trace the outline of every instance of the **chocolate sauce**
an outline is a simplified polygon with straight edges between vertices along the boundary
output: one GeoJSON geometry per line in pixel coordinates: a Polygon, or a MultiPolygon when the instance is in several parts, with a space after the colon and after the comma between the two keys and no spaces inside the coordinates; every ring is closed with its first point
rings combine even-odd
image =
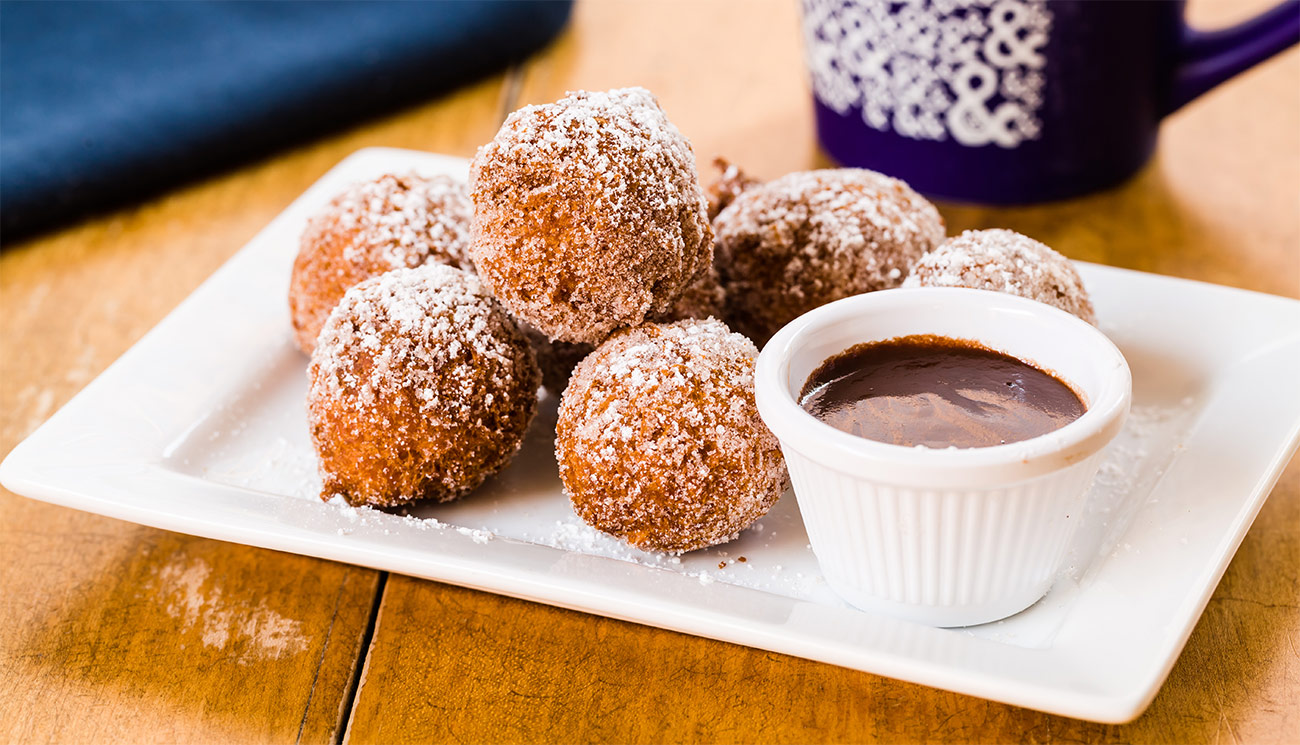
{"type": "Polygon", "coordinates": [[[905,446],[972,448],[991,446],[1029,439],[1062,427],[1082,415],[1086,407],[1075,392],[1058,378],[1025,362],[970,341],[921,334],[857,345],[824,361],[806,380],[800,395],[800,405],[817,418],[845,432],[873,440],[905,446]]]}

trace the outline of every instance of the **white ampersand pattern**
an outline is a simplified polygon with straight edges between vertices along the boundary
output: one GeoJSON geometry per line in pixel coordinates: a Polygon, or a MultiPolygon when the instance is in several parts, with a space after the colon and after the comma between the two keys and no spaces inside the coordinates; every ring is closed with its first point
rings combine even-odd
{"type": "Polygon", "coordinates": [[[966,146],[996,145],[1008,149],[1039,137],[1045,61],[1042,51],[1050,34],[1051,13],[1045,0],[803,0],[803,27],[807,60],[815,96],[826,106],[843,115],[860,108],[863,121],[872,128],[926,141],[951,139],[966,146]]]}

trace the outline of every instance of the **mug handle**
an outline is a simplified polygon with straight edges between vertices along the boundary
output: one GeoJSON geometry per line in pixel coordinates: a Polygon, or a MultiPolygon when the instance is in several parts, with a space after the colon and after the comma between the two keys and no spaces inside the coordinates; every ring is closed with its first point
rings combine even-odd
{"type": "Polygon", "coordinates": [[[1300,41],[1300,0],[1286,0],[1255,17],[1232,27],[1210,31],[1200,31],[1184,25],[1176,53],[1178,58],[1169,102],[1163,114],[1169,114],[1221,83],[1295,44],[1300,41]]]}

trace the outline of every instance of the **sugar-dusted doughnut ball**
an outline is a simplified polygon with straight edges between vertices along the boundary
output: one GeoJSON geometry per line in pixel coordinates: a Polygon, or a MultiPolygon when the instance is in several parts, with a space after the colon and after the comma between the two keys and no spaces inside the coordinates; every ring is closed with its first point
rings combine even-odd
{"type": "Polygon", "coordinates": [[[865,169],[833,169],[791,173],[773,181],[744,189],[715,219],[717,262],[734,327],[762,344],[787,322],[820,305],[855,294],[900,286],[919,257],[944,239],[944,222],[935,207],[903,182],[865,169]]]}
{"type": "Polygon", "coordinates": [[[692,149],[649,92],[638,87],[601,92],[576,92],[554,103],[522,108],[509,116],[491,143],[480,148],[472,164],[470,186],[474,209],[472,259],[479,274],[511,311],[555,341],[599,343],[615,329],[638,324],[649,315],[666,312],[685,288],[712,260],[712,237],[692,149]]]}
{"type": "Polygon", "coordinates": [[[1088,293],[1074,265],[1064,256],[1044,244],[1017,232],[1003,229],[966,231],[946,241],[922,257],[905,284],[912,287],[961,287],[1005,292],[1052,305],[1096,325],[1095,313],[1088,293]]]}
{"type": "Polygon", "coordinates": [[[760,419],[754,399],[753,374],[757,351],[752,342],[715,320],[687,320],[669,324],[649,324],[616,333],[578,364],[562,397],[557,426],[556,450],[564,489],[577,513],[586,523],[645,549],[681,552],[726,542],[765,514],[780,496],[785,484],[785,466],[778,442],[760,419]]]}
{"type": "Polygon", "coordinates": [[[472,274],[433,262],[416,268],[394,270],[349,288],[324,325],[309,365],[308,418],[324,484],[322,498],[341,496],[351,504],[388,506],[424,499],[443,501],[461,497],[503,467],[516,452],[536,411],[540,375],[533,353],[514,320],[472,274]]]}
{"type": "Polygon", "coordinates": [[[298,348],[310,354],[326,318],[349,288],[366,279],[394,269],[411,267],[434,261],[469,270],[468,254],[471,216],[471,206],[465,184],[445,176],[425,178],[414,173],[387,175],[351,186],[309,221],[302,237],[290,280],[289,303],[298,348]]]}

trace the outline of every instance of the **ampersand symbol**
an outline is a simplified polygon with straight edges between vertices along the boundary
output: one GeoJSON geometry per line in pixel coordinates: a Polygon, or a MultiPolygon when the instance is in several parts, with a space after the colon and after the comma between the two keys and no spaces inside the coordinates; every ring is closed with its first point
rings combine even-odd
{"type": "Polygon", "coordinates": [[[992,68],[980,62],[971,60],[961,65],[949,85],[957,99],[946,113],[946,123],[953,138],[963,145],[976,146],[990,143],[994,138],[992,132],[994,121],[984,104],[996,91],[998,75],[992,68]]]}
{"type": "Polygon", "coordinates": [[[991,10],[988,17],[990,31],[983,44],[983,56],[989,63],[1004,69],[1020,64],[1034,69],[1043,68],[1045,60],[1037,50],[1047,42],[1046,34],[1030,28],[1030,13],[1026,7],[1015,0],[1001,0],[991,10]],[[1022,30],[1026,35],[1021,38],[1022,30]]]}

